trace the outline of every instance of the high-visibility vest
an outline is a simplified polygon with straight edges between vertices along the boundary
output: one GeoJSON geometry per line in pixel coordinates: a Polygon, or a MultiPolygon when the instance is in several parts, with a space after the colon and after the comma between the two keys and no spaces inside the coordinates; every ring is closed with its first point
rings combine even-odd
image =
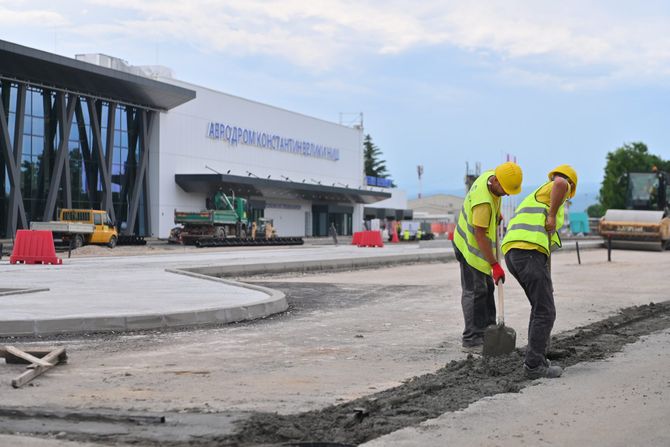
{"type": "Polygon", "coordinates": [[[491,246],[494,256],[496,255],[496,237],[497,219],[499,211],[495,205],[493,193],[489,191],[487,181],[495,174],[493,170],[485,172],[475,180],[464,200],[463,207],[459,215],[458,222],[454,235],[453,241],[456,246],[463,256],[468,265],[486,274],[491,274],[491,267],[488,261],[480,250],[475,237],[473,223],[473,208],[478,205],[486,203],[490,205],[491,209],[491,218],[486,233],[486,237],[491,246]]]}
{"type": "Polygon", "coordinates": [[[557,231],[563,226],[564,220],[564,204],[561,205],[557,212],[556,219],[556,231],[552,234],[551,247],[549,247],[548,237],[545,228],[546,219],[549,211],[549,206],[537,200],[535,195],[548,184],[545,183],[525,198],[517,208],[515,216],[511,220],[508,225],[507,231],[503,239],[502,244],[504,245],[510,242],[519,241],[532,243],[544,248],[547,253],[561,247],[561,241],[557,231]]]}

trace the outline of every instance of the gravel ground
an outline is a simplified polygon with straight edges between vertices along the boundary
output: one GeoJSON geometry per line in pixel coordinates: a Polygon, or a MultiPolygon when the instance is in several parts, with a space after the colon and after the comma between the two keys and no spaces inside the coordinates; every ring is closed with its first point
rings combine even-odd
{"type": "MultiPolygon", "coordinates": [[[[454,263],[405,266],[325,274],[253,279],[286,292],[292,308],[286,313],[260,321],[206,329],[99,336],[95,335],[35,341],[0,340],[1,344],[34,345],[66,345],[70,362],[54,369],[21,390],[7,390],[3,396],[3,408],[33,408],[37,401],[41,411],[80,411],[145,412],[220,417],[227,413],[238,415],[243,423],[265,414],[287,417],[330,409],[395,388],[441,370],[446,365],[467,365],[468,360],[459,348],[462,323],[458,266],[454,263]]],[[[557,253],[552,260],[558,315],[555,335],[614,316],[622,308],[667,300],[667,285],[662,279],[670,266],[670,255],[656,252],[614,252],[612,263],[607,263],[605,250],[582,251],[582,265],[577,265],[575,253],[557,253]]],[[[506,286],[506,323],[517,330],[519,347],[524,345],[529,306],[520,288],[511,277],[506,286]]],[[[201,439],[234,439],[235,424],[212,435],[213,421],[200,431],[184,426],[182,431],[192,444],[201,439]]],[[[157,443],[160,430],[153,430],[155,438],[125,427],[128,442],[157,443]]],[[[22,370],[14,364],[0,367],[0,383],[7,383],[22,370]]],[[[408,406],[406,420],[415,425],[439,415],[430,412],[414,415],[413,407],[408,406]]],[[[109,442],[109,438],[78,434],[67,430],[63,436],[78,441],[109,442]]],[[[299,431],[285,438],[267,438],[268,442],[305,436],[299,431]]],[[[520,360],[512,358],[508,366],[517,374],[520,360]]],[[[499,391],[515,391],[524,387],[508,380],[513,387],[499,391]]],[[[465,406],[481,398],[468,396],[464,397],[465,406]]],[[[0,432],[11,433],[11,423],[0,432]]],[[[375,432],[373,436],[390,432],[386,429],[375,432]]],[[[366,434],[354,442],[370,439],[366,434]]],[[[35,431],[44,421],[34,423],[35,431]]],[[[399,409],[406,398],[398,399],[399,409]]],[[[638,337],[624,338],[632,343],[638,337]]]]}

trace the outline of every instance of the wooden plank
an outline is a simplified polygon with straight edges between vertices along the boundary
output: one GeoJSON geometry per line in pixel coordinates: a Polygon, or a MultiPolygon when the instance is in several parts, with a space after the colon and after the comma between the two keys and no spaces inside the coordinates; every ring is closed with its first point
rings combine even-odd
{"type": "MultiPolygon", "coordinates": [[[[30,364],[31,362],[22,358],[16,356],[7,352],[4,346],[0,346],[0,357],[4,357],[7,364],[30,364]]],[[[56,348],[53,347],[31,347],[27,348],[17,348],[22,351],[36,357],[41,358],[48,354],[56,348]]],[[[58,363],[63,364],[67,362],[67,355],[65,351],[60,355],[58,363]]]]}
{"type": "MultiPolygon", "coordinates": [[[[46,366],[38,365],[33,369],[25,372],[15,379],[12,380],[12,386],[15,388],[19,388],[45,372],[54,367],[52,366],[46,366]]],[[[43,361],[50,363],[56,363],[61,355],[65,352],[65,347],[58,347],[42,358],[43,361]]]]}
{"type": "Polygon", "coordinates": [[[5,347],[5,348],[8,353],[25,360],[38,365],[45,366],[52,366],[54,365],[40,358],[34,356],[30,354],[9,345],[5,347]]]}

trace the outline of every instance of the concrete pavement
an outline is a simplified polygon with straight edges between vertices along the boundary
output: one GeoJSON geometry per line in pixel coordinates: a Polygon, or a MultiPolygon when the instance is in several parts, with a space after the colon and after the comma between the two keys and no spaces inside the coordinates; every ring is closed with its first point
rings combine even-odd
{"type": "MultiPolygon", "coordinates": [[[[0,261],[0,275],[2,279],[2,298],[0,302],[0,336],[23,336],[89,332],[125,331],[233,322],[261,318],[287,310],[287,303],[283,293],[266,288],[224,278],[292,271],[340,270],[391,264],[453,260],[453,249],[447,244],[403,244],[386,244],[384,248],[364,248],[348,245],[338,245],[255,248],[227,248],[131,256],[98,256],[65,258],[62,265],[39,265],[9,264],[7,257],[0,261]]],[[[589,244],[595,246],[599,244],[594,241],[589,244]]]]}

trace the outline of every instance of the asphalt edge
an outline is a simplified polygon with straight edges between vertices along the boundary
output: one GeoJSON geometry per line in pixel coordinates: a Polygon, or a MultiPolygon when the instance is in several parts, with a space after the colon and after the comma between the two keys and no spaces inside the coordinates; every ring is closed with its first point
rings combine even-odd
{"type": "Polygon", "coordinates": [[[32,293],[39,292],[48,291],[51,289],[47,288],[23,288],[21,289],[14,289],[9,291],[1,292],[0,291],[0,296],[5,296],[16,295],[32,293]]]}
{"type": "Polygon", "coordinates": [[[356,258],[347,258],[322,260],[243,264],[219,266],[203,266],[184,268],[179,271],[199,274],[208,277],[222,279],[222,277],[244,277],[258,275],[270,275],[288,273],[303,273],[339,271],[360,268],[376,268],[384,266],[415,263],[438,262],[448,262],[456,259],[453,251],[446,252],[442,251],[437,253],[425,253],[372,256],[356,258]]]}

